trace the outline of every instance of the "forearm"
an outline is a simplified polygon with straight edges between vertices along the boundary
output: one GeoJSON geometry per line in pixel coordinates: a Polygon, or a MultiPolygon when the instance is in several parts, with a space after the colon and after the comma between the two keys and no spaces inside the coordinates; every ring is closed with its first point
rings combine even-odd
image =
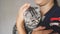
{"type": "Polygon", "coordinates": [[[24,27],[19,27],[21,28],[17,28],[18,34],[26,34],[26,32],[24,27]]]}
{"type": "Polygon", "coordinates": [[[22,20],[19,21],[18,19],[16,23],[18,34],[26,34],[26,33],[23,21],[24,20],[20,21],[22,20]]]}

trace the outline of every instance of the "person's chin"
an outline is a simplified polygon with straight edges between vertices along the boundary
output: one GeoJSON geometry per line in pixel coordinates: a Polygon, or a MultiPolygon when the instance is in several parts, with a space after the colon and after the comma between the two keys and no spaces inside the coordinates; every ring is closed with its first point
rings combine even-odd
{"type": "Polygon", "coordinates": [[[39,3],[35,3],[40,6],[44,6],[46,4],[39,3]]]}
{"type": "Polygon", "coordinates": [[[38,5],[42,3],[36,2],[34,2],[38,5]]]}

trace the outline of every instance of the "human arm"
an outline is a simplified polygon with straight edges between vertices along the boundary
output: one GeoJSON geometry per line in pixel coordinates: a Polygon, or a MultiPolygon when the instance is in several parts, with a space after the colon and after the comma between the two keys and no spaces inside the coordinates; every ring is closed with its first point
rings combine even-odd
{"type": "Polygon", "coordinates": [[[19,34],[26,34],[25,27],[24,29],[24,24],[23,13],[29,8],[30,4],[27,3],[23,5],[19,10],[16,21],[16,25],[18,33],[19,34]]]}

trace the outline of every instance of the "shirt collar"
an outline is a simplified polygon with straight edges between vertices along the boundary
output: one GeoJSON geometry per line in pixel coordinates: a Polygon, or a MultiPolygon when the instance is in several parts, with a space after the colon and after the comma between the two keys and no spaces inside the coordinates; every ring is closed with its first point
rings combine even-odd
{"type": "Polygon", "coordinates": [[[43,16],[50,16],[55,12],[57,7],[59,6],[55,5],[43,16]]]}

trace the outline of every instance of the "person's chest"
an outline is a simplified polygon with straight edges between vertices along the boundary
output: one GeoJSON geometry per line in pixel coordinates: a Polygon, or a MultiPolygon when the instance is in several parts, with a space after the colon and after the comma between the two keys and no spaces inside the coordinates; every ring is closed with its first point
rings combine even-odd
{"type": "Polygon", "coordinates": [[[60,32],[60,9],[58,7],[54,6],[49,12],[42,17],[42,21],[41,19],[40,22],[38,26],[46,26],[46,29],[53,29],[55,33],[56,32],[60,32]]]}

